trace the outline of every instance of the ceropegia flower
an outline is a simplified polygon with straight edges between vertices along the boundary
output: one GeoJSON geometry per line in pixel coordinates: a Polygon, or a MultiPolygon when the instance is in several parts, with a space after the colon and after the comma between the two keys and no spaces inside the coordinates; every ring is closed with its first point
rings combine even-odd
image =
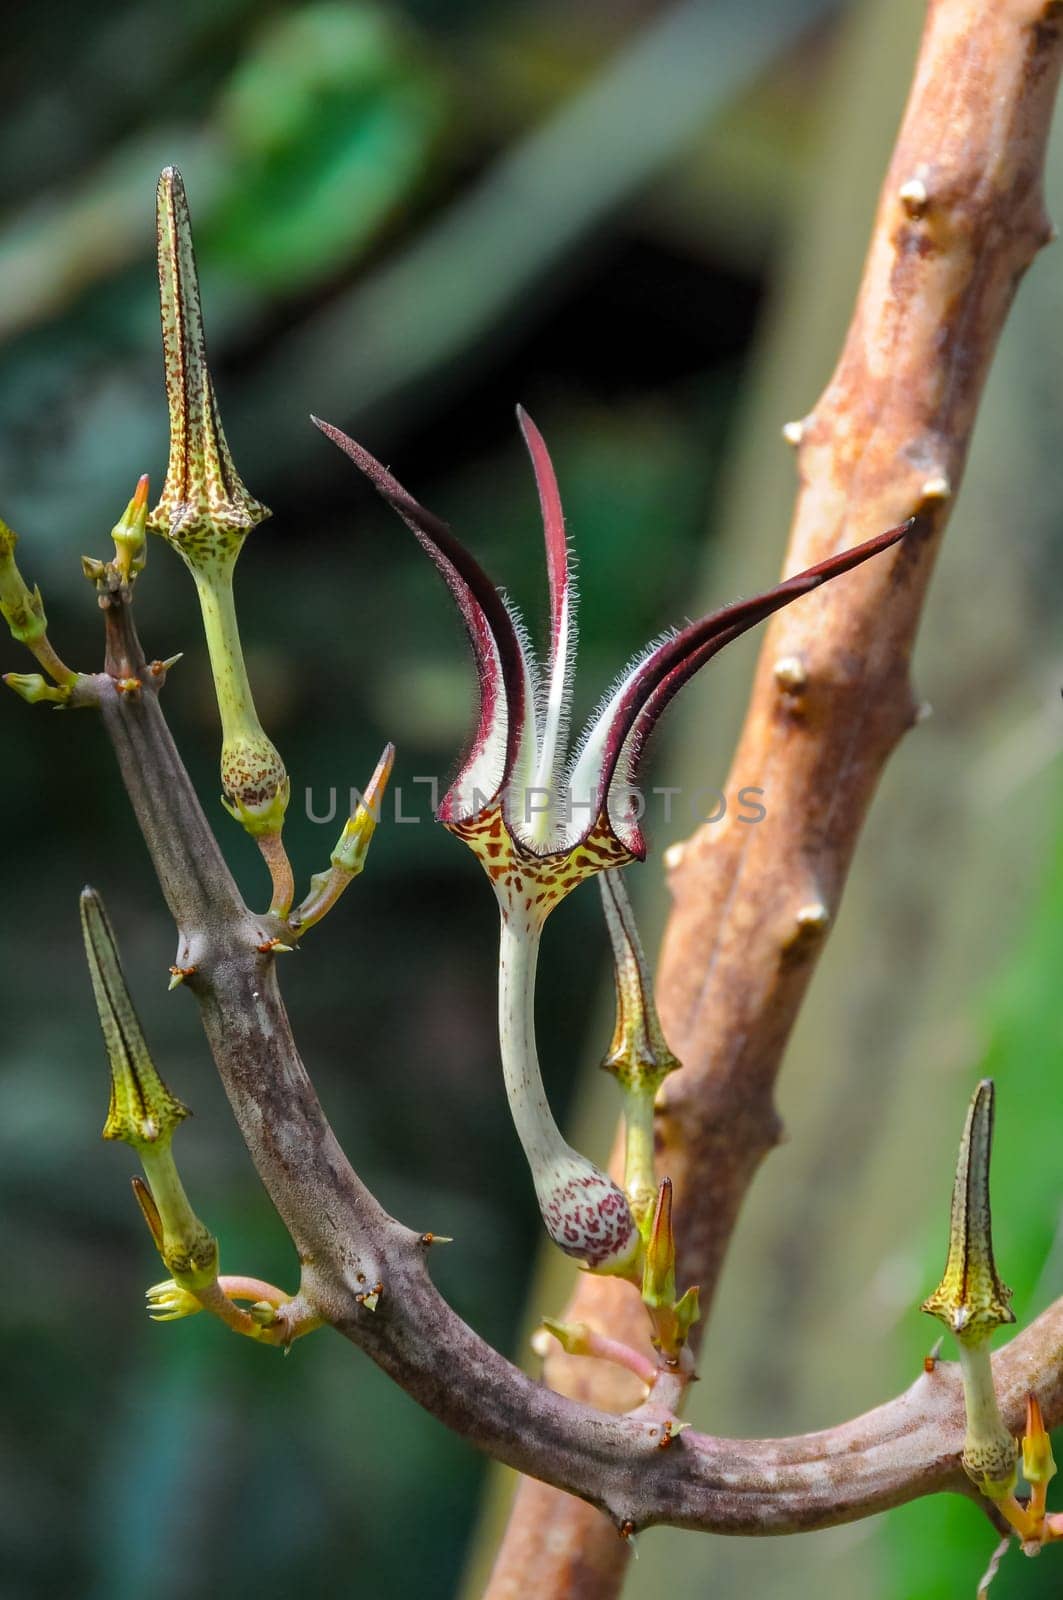
{"type": "Polygon", "coordinates": [[[957,1340],[964,1390],[967,1427],[961,1462],[968,1476],[987,1497],[1002,1503],[1011,1499],[1016,1479],[1017,1443],[1002,1422],[996,1397],[988,1346],[995,1329],[1016,1319],[1010,1308],[1011,1293],[998,1276],[993,1253],[989,1181],[994,1115],[994,1085],[990,1079],[980,1081],[969,1106],[957,1162],[950,1213],[949,1249],[943,1277],[937,1289],[923,1302],[922,1310],[942,1320],[957,1340]]]}
{"type": "Polygon", "coordinates": [[[543,675],[520,618],[445,524],[419,505],[377,460],[338,429],[315,418],[316,425],[346,453],[409,526],[444,578],[459,608],[471,642],[479,676],[480,708],[475,735],[457,778],[444,797],[436,816],[475,850],[503,901],[537,923],[585,876],[644,857],[645,845],[631,795],[650,733],[678,689],[724,645],[783,606],[896,542],[911,524],[904,524],[790,578],[763,594],[728,606],[660,639],[635,657],[600,703],[570,756],[568,742],[575,647],[576,596],[558,486],[544,440],[527,413],[517,411],[536,477],[544,523],[551,615],[550,647],[543,675]]]}
{"type": "Polygon", "coordinates": [[[616,1183],[563,1140],[547,1105],[536,1049],[534,1021],[535,978],[540,932],[550,911],[586,876],[641,858],[646,849],[630,795],[648,735],[678,688],[724,644],[778,608],[901,538],[901,527],[831,559],[760,596],[722,610],[664,638],[637,657],[601,703],[570,757],[568,739],[575,644],[575,591],[558,487],[544,440],[522,409],[517,413],[536,477],[544,523],[551,612],[550,646],[543,676],[520,618],[445,524],[419,505],[381,464],[340,430],[315,418],[316,425],[346,453],[405,521],[444,578],[459,608],[475,655],[480,687],[480,712],[471,747],[436,816],[474,850],[491,880],[501,909],[499,1004],[500,1043],[507,1093],[548,1233],[562,1249],[594,1270],[637,1277],[642,1243],[626,1197],[616,1183]]]}

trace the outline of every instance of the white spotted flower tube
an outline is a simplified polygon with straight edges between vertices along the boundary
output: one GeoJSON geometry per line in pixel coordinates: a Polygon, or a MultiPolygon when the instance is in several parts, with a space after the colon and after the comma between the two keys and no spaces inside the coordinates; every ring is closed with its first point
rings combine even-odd
{"type": "Polygon", "coordinates": [[[544,440],[529,416],[518,407],[518,417],[535,473],[543,517],[550,598],[550,642],[545,672],[541,670],[523,621],[445,524],[417,503],[381,463],[340,430],[315,418],[316,425],[347,454],[412,531],[439,571],[458,606],[472,646],[479,682],[479,715],[468,753],[437,811],[438,820],[470,846],[491,880],[501,911],[499,1033],[507,1094],[547,1230],[556,1244],[590,1270],[636,1277],[642,1244],[626,1197],[616,1183],[563,1140],[547,1104],[536,1048],[534,1020],[535,975],[541,930],[551,910],[585,877],[644,858],[646,847],[631,798],[651,730],[680,687],[725,644],[788,603],[899,541],[910,525],[906,523],[786,580],[765,593],[719,610],[661,638],[635,657],[600,703],[570,754],[569,731],[576,635],[576,592],[557,481],[544,440]]]}

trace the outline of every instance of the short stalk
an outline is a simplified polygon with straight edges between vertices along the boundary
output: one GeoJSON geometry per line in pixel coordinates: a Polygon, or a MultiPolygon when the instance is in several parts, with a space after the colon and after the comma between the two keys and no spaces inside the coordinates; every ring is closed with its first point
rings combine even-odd
{"type": "Polygon", "coordinates": [[[556,1340],[568,1355],[581,1355],[610,1362],[631,1372],[649,1388],[653,1387],[662,1370],[644,1353],[627,1344],[606,1335],[586,1323],[567,1324],[545,1317],[541,1328],[533,1338],[532,1344],[537,1354],[544,1356],[548,1354],[550,1338],[556,1340]]]}
{"type": "Polygon", "coordinates": [[[28,646],[41,668],[59,685],[64,688],[72,687],[77,681],[80,675],[65,665],[54,649],[46,634],[28,646]]]}

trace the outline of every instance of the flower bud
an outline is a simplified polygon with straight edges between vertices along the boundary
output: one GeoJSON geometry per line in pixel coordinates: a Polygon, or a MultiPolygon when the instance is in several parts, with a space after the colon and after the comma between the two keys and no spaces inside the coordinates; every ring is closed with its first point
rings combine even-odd
{"type": "Polygon", "coordinates": [[[116,548],[116,562],[123,581],[128,582],[132,576],[142,570],[145,563],[147,508],[149,480],[147,475],[142,475],[138,481],[135,492],[118,522],[112,530],[111,536],[116,548]]]}
{"type": "Polygon", "coordinates": [[[1022,1441],[1022,1458],[1024,1479],[1031,1485],[1047,1483],[1057,1472],[1049,1433],[1045,1428],[1042,1411],[1037,1397],[1032,1393],[1027,1396],[1027,1411],[1025,1432],[1022,1441]]]}
{"type": "Polygon", "coordinates": [[[960,1147],[952,1195],[948,1254],[943,1279],[921,1308],[945,1323],[957,1339],[964,1390],[967,1429],[961,1460],[965,1473],[984,1495],[997,1502],[1011,1497],[1016,1481],[1017,1444],[1003,1424],[995,1392],[988,1342],[997,1327],[1015,1320],[1009,1304],[1011,1292],[998,1277],[993,1254],[989,1180],[994,1114],[994,1085],[988,1078],[980,1082],[970,1102],[960,1147]]]}
{"type": "Polygon", "coordinates": [[[971,1100],[961,1143],[952,1196],[948,1255],[942,1280],[936,1290],[924,1301],[922,1309],[945,1323],[961,1343],[974,1344],[988,1339],[997,1327],[1015,1321],[1010,1305],[1011,1292],[998,1277],[993,1254],[989,1183],[989,1172],[994,1116],[994,1085],[988,1078],[980,1083],[971,1100]]]}
{"type": "Polygon", "coordinates": [[[52,686],[41,674],[21,674],[12,672],[3,675],[3,683],[30,705],[45,702],[64,705],[70,701],[70,685],[52,686]]]}
{"type": "Polygon", "coordinates": [[[187,1108],[167,1089],[150,1056],[124,979],[112,931],[102,903],[95,891],[86,888],[81,897],[82,928],[98,1013],[111,1070],[111,1097],[102,1137],[126,1142],[137,1151],[149,1183],[134,1189],[165,1265],[181,1288],[195,1290],[211,1284],[218,1274],[218,1243],[192,1210],[179,1177],[170,1147],[175,1129],[188,1114],[187,1108]]]}
{"type": "Polygon", "coordinates": [[[30,590],[23,579],[14,558],[17,535],[0,519],[0,612],[8,626],[13,638],[20,643],[32,645],[45,636],[47,623],[39,588],[30,590]]]}
{"type": "Polygon", "coordinates": [[[162,494],[147,524],[174,546],[194,571],[232,563],[250,529],[270,515],[269,510],[248,493],[234,466],[222,425],[208,365],[189,210],[183,179],[172,166],[163,171],[157,189],[158,261],[166,386],[170,420],[170,457],[162,494]]]}

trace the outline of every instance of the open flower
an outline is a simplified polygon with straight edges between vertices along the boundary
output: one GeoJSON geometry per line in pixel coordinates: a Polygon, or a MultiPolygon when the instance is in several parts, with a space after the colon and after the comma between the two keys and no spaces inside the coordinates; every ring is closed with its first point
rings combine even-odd
{"type": "Polygon", "coordinates": [[[517,410],[538,485],[545,532],[551,617],[547,670],[542,675],[521,620],[445,524],[419,505],[378,461],[339,430],[314,418],[320,429],[344,450],[412,530],[450,588],[472,643],[480,684],[480,712],[470,751],[437,812],[438,819],[473,849],[492,882],[500,908],[499,1009],[500,1050],[509,1106],[530,1168],[544,1225],[557,1246],[591,1270],[638,1279],[644,1245],[625,1193],[613,1180],[563,1139],[547,1104],[536,1047],[534,1009],[537,959],[541,930],[551,910],[585,877],[641,858],[646,852],[631,794],[649,734],[676,691],[723,645],[791,600],[897,541],[906,529],[897,528],[780,584],[768,593],[726,608],[661,639],[632,662],[599,706],[570,756],[568,738],[575,645],[575,593],[559,491],[545,443],[530,417],[517,410]]]}
{"type": "Polygon", "coordinates": [[[576,596],[558,486],[545,443],[531,418],[518,407],[518,417],[537,480],[544,525],[551,611],[550,643],[546,671],[542,673],[520,617],[446,525],[417,503],[381,464],[340,430],[315,418],[318,427],[348,455],[410,527],[448,585],[462,615],[471,642],[479,678],[480,708],[475,733],[459,774],[443,798],[436,816],[474,850],[502,901],[539,923],[578,882],[598,871],[644,858],[646,847],[631,796],[651,732],[675,693],[723,646],[783,606],[896,542],[911,524],[905,524],[829,559],[750,599],[723,608],[661,638],[635,657],[600,703],[570,755],[568,742],[576,635],[576,596]]]}

